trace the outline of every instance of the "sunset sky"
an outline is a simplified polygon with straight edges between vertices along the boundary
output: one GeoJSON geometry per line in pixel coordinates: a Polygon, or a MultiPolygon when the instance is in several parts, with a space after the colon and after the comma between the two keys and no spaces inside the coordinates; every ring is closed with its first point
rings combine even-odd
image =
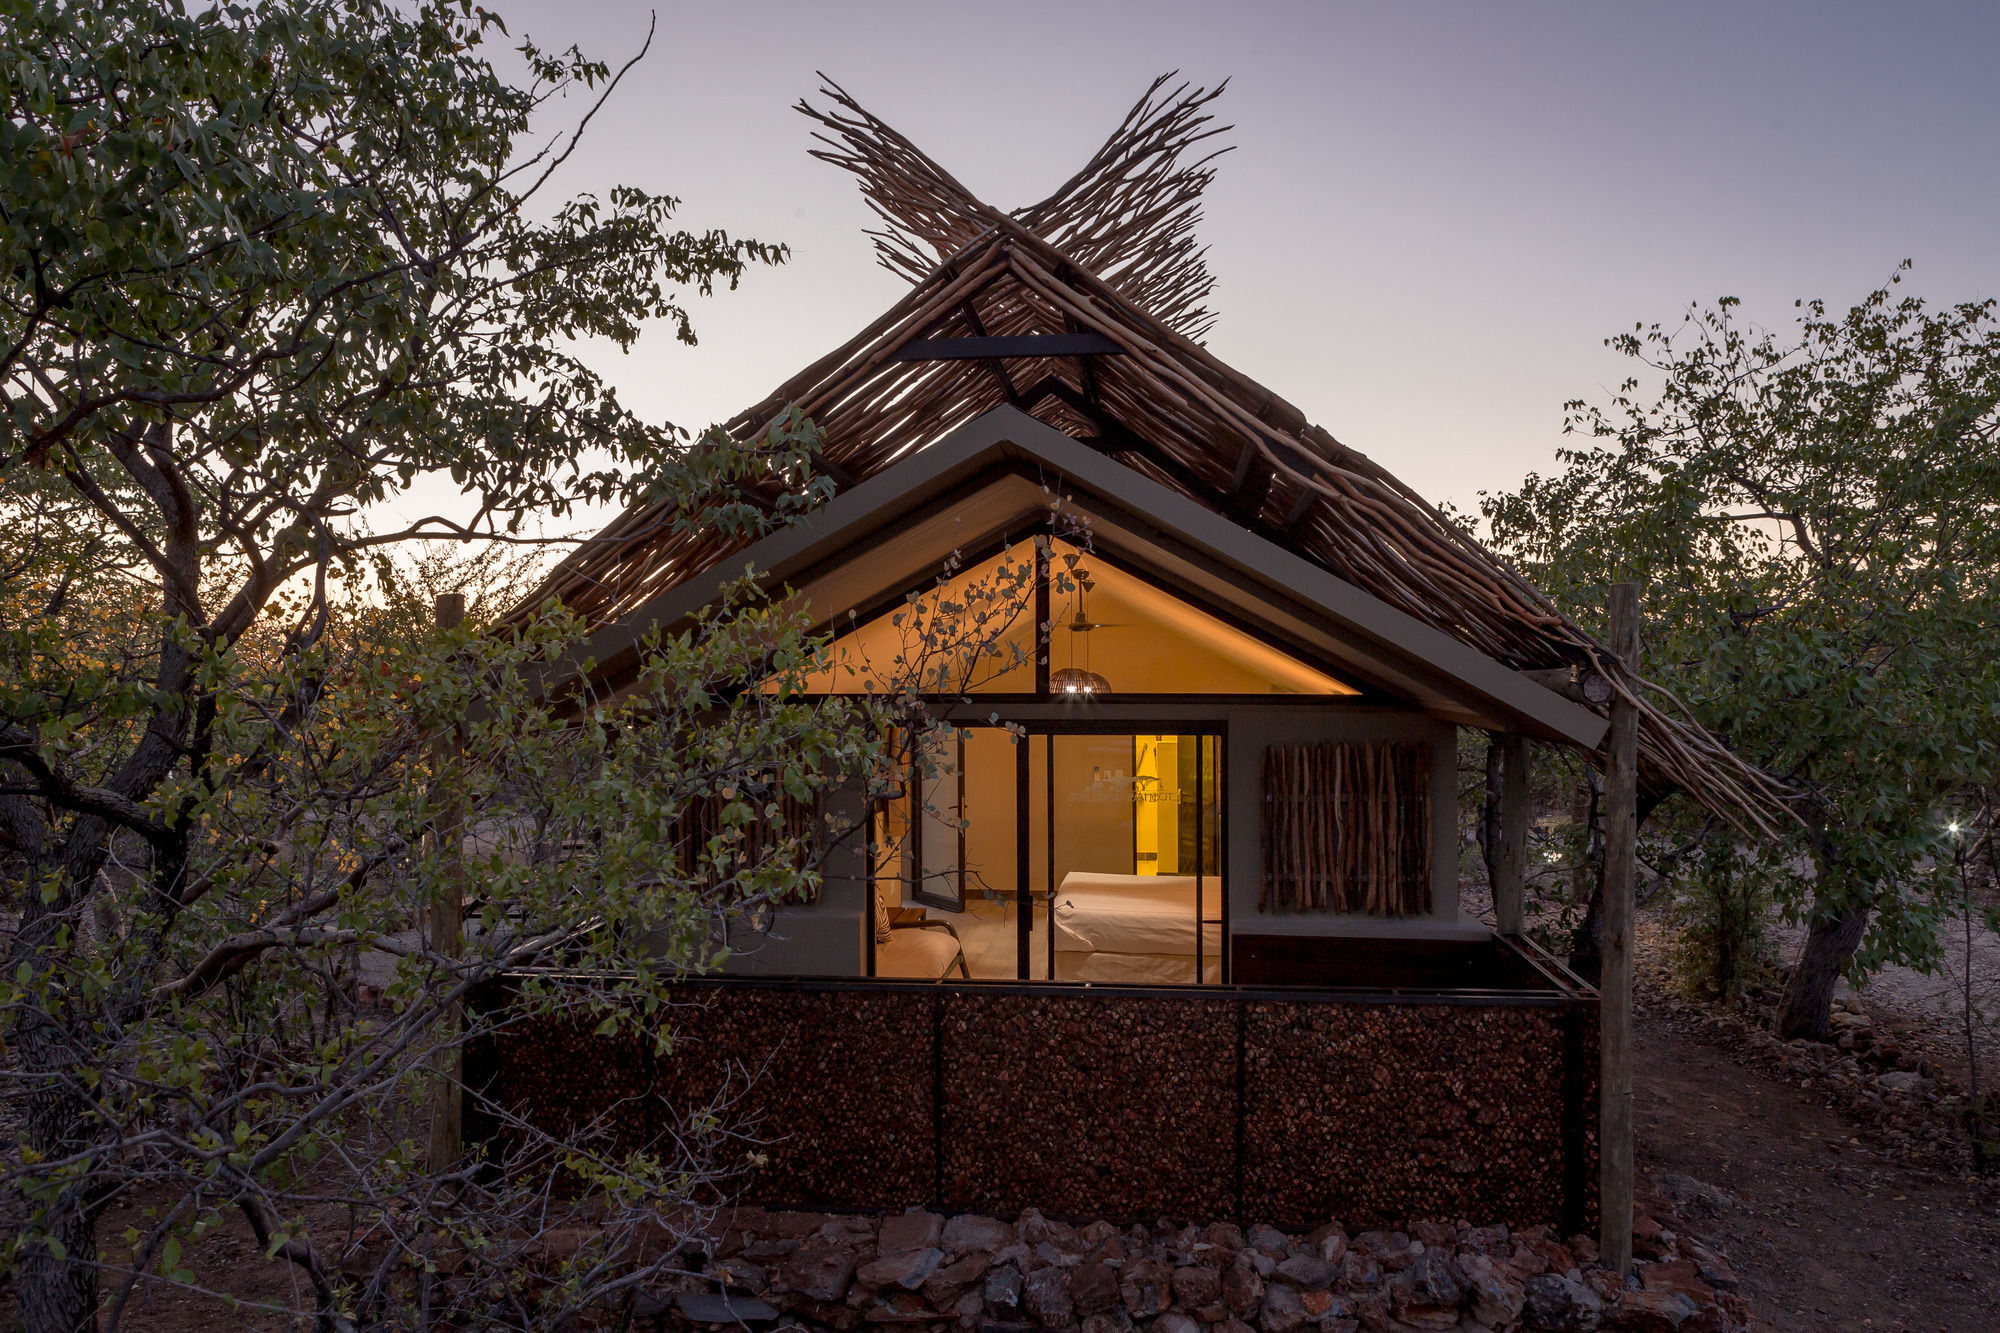
{"type": "MultiPolygon", "coordinates": [[[[2000,295],[1999,6],[1991,4],[1040,4],[843,4],[662,6],[653,50],[622,86],[573,161],[569,188],[600,190],[619,180],[682,197],[684,222],[789,243],[794,260],[695,310],[701,347],[684,349],[663,328],[628,355],[591,355],[641,412],[694,428],[733,414],[859,329],[908,288],[873,263],[864,204],[846,173],[808,158],[808,121],[789,108],[826,72],[990,202],[1009,209],[1041,198],[1079,167],[1155,75],[1175,68],[1197,83],[1232,82],[1217,107],[1235,145],[1209,194],[1204,234],[1218,281],[1212,349],[1431,497],[1464,505],[1553,463],[1566,398],[1602,398],[1628,368],[1601,341],[1638,321],[1676,321],[1689,303],[1735,294],[1761,322],[1788,323],[1796,296],[1851,304],[1911,257],[1916,292],[1947,301],[2000,295]]],[[[513,33],[619,62],[644,40],[647,7],[608,0],[498,0],[513,33]]]]}

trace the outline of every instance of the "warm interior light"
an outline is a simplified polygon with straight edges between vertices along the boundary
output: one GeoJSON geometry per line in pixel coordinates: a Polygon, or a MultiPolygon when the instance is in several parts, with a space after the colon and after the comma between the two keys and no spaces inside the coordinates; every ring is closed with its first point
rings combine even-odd
{"type": "Polygon", "coordinates": [[[1103,676],[1085,669],[1070,666],[1054,670],[1050,676],[1050,688],[1052,693],[1078,695],[1104,694],[1109,692],[1108,682],[1103,676]]]}

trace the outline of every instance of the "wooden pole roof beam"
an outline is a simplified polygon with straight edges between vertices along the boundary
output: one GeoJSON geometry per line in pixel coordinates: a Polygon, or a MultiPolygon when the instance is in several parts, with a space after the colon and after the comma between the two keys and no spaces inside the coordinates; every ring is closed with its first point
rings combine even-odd
{"type": "MultiPolygon", "coordinates": [[[[799,106],[818,125],[816,155],[853,173],[882,226],[872,232],[882,264],[912,281],[911,292],[856,335],[722,427],[736,440],[750,442],[795,409],[820,428],[824,464],[848,490],[998,406],[1018,402],[1045,425],[1081,439],[1241,526],[1257,529],[1313,564],[1514,671],[1560,673],[1600,717],[1619,699],[1637,709],[1639,761],[1647,788],[1682,788],[1739,831],[1770,833],[1791,819],[1792,789],[1739,757],[1464,528],[1373,460],[1346,446],[1288,402],[1204,348],[1213,283],[1194,231],[1218,151],[1210,106],[1217,93],[1165,77],[1156,81],[1084,169],[1042,202],[1006,213],[981,201],[912,143],[829,82],[826,108],[799,106]],[[1036,387],[1017,391],[1016,373],[1036,387]]],[[[683,525],[657,505],[639,503],[571,555],[519,607],[516,620],[553,596],[594,627],[616,622],[650,599],[741,553],[743,539],[683,525]]]]}

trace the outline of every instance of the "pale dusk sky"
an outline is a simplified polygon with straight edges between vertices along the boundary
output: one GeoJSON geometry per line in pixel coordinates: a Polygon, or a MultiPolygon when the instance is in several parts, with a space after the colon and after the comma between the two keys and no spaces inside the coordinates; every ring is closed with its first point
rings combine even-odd
{"type": "MultiPolygon", "coordinates": [[[[1798,296],[1851,304],[1911,257],[1915,292],[1948,302],[2000,295],[2000,4],[1791,4],[773,3],[661,7],[655,45],[594,123],[567,174],[571,193],[623,181],[682,198],[682,222],[789,244],[793,260],[693,309],[702,345],[689,350],[660,327],[627,356],[593,348],[589,357],[641,413],[695,429],[732,415],[859,329],[908,288],[873,262],[866,209],[849,175],[808,157],[809,123],[790,107],[827,73],[991,203],[1010,209],[1043,197],[1080,166],[1156,74],[1175,69],[1199,84],[1231,79],[1217,118],[1234,126],[1203,226],[1220,315],[1209,346],[1430,497],[1465,506],[1554,463],[1566,398],[1604,398],[1628,368],[1601,340],[1640,321],[1677,321],[1689,303],[1735,294],[1760,323],[1788,323],[1798,296]]],[[[649,6],[612,0],[489,0],[515,33],[619,63],[644,41],[649,6]]],[[[404,512],[453,505],[448,484],[425,487],[404,512]]]]}

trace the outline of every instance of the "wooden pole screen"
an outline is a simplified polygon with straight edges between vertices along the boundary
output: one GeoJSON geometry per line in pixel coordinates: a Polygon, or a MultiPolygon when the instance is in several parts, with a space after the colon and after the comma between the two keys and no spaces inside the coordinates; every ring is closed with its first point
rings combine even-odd
{"type": "Polygon", "coordinates": [[[1267,748],[1264,755],[1260,846],[1262,866],[1261,912],[1365,913],[1382,916],[1421,916],[1430,911],[1430,748],[1425,742],[1332,742],[1267,748]]]}

